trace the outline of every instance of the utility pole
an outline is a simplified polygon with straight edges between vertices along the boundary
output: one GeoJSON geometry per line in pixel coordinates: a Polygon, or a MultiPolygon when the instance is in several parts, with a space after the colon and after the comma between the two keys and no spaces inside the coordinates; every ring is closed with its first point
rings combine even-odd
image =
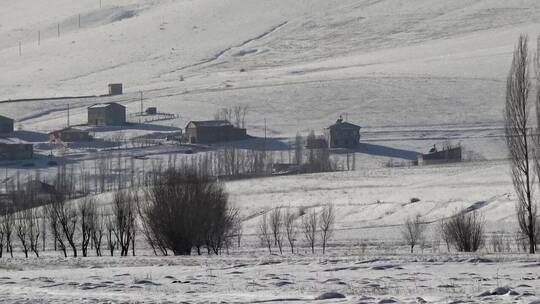
{"type": "Polygon", "coordinates": [[[267,134],[267,127],[266,118],[264,118],[264,150],[266,153],[267,134]]]}
{"type": "Polygon", "coordinates": [[[41,37],[41,33],[39,30],[38,32],[38,46],[40,46],[41,37]]]}
{"type": "Polygon", "coordinates": [[[143,91],[140,91],[140,114],[142,117],[143,113],[143,91]]]}
{"type": "Polygon", "coordinates": [[[22,50],[21,41],[19,41],[19,56],[23,55],[22,54],[22,50]]]}
{"type": "Polygon", "coordinates": [[[78,26],[80,30],[81,27],[81,16],[79,13],[78,18],[78,26]]]}
{"type": "Polygon", "coordinates": [[[60,25],[58,22],[57,27],[57,33],[59,39],[60,37],[60,25]]]}
{"type": "Polygon", "coordinates": [[[68,102],[67,107],[67,127],[70,127],[70,106],[68,102]]]}

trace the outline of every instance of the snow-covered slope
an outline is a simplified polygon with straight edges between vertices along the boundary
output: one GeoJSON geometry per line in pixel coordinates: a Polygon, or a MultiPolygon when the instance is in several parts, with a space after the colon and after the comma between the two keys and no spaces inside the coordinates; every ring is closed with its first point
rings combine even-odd
{"type": "MultiPolygon", "coordinates": [[[[166,111],[180,113],[183,119],[175,123],[181,126],[189,119],[209,118],[218,107],[247,103],[252,110],[247,120],[252,128],[261,130],[263,118],[267,118],[270,130],[282,136],[312,129],[319,130],[342,113],[366,127],[436,125],[494,126],[500,123],[504,82],[516,38],[522,31],[535,36],[540,20],[540,4],[534,0],[506,1],[481,0],[441,1],[415,0],[352,1],[304,0],[288,2],[273,0],[224,0],[103,1],[101,9],[97,0],[43,2],[35,0],[6,2],[0,13],[0,95],[2,99],[104,93],[108,82],[123,82],[129,94],[144,90],[148,101],[166,111]],[[18,41],[23,52],[19,57],[18,41]],[[38,46],[38,31],[42,40],[38,46]]],[[[65,113],[51,112],[48,103],[38,102],[23,105],[1,105],[2,112],[24,119],[31,111],[49,121],[65,113]]],[[[125,97],[119,100],[132,105],[132,111],[138,108],[137,98],[125,97]]],[[[85,113],[81,110],[79,120],[84,121],[85,113]]]]}

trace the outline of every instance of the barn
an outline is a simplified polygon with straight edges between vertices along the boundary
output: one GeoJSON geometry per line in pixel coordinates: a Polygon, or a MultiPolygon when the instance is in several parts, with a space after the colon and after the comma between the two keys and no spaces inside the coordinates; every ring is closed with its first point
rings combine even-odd
{"type": "Polygon", "coordinates": [[[186,138],[189,143],[197,143],[204,144],[222,142],[241,140],[248,138],[246,129],[233,126],[228,120],[211,120],[209,121],[192,121],[188,123],[185,129],[186,138]]]}
{"type": "Polygon", "coordinates": [[[120,126],[126,124],[126,107],[120,104],[113,102],[108,103],[96,104],[88,107],[88,125],[105,126],[120,126]]]}

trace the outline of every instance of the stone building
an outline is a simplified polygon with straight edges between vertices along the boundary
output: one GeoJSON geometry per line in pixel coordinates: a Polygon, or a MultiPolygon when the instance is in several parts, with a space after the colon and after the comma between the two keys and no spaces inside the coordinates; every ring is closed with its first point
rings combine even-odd
{"type": "Polygon", "coordinates": [[[0,115],[0,134],[11,133],[14,131],[14,120],[8,117],[0,115]]]}
{"type": "Polygon", "coordinates": [[[346,122],[340,117],[335,123],[324,130],[326,141],[328,142],[329,148],[354,148],[358,146],[360,138],[360,131],[361,127],[352,123],[346,122]]]}
{"type": "Polygon", "coordinates": [[[221,142],[241,140],[248,138],[246,129],[233,126],[228,120],[213,120],[211,121],[192,121],[188,123],[185,129],[185,134],[186,138],[189,143],[197,143],[204,144],[221,142]]]}
{"type": "Polygon", "coordinates": [[[126,107],[114,102],[109,103],[97,104],[88,107],[88,125],[107,126],[120,126],[126,124],[126,107]]]}

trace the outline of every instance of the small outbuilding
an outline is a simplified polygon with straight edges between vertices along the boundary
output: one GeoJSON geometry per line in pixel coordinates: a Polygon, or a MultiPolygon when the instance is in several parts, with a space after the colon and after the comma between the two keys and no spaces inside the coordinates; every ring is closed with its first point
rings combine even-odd
{"type": "Polygon", "coordinates": [[[88,107],[88,125],[105,126],[120,126],[126,124],[126,107],[120,104],[113,102],[108,103],[96,104],[88,107]]]}
{"type": "Polygon", "coordinates": [[[147,116],[148,115],[156,115],[157,113],[157,108],[155,107],[148,107],[145,112],[147,116]]]}
{"type": "Polygon", "coordinates": [[[123,93],[123,84],[121,83],[114,83],[108,85],[109,91],[109,95],[113,96],[114,95],[122,95],[123,93]]]}
{"type": "Polygon", "coordinates": [[[0,134],[11,133],[14,131],[14,120],[8,117],[0,115],[0,134]]]}
{"type": "Polygon", "coordinates": [[[188,123],[185,129],[185,135],[188,142],[195,144],[204,144],[222,142],[233,141],[247,139],[248,137],[246,129],[233,126],[228,120],[211,120],[209,121],[192,121],[188,123]]]}
{"type": "Polygon", "coordinates": [[[360,139],[360,131],[361,127],[357,125],[344,121],[341,116],[335,123],[324,130],[326,141],[328,142],[329,148],[354,148],[358,146],[360,139]]]}
{"type": "Polygon", "coordinates": [[[9,140],[0,140],[0,161],[10,161],[32,159],[33,157],[33,145],[31,144],[21,143],[17,142],[13,142],[9,140]]]}
{"type": "Polygon", "coordinates": [[[93,139],[89,132],[84,130],[77,129],[72,127],[68,127],[63,129],[54,131],[49,133],[49,140],[52,142],[81,142],[90,141],[93,139]]]}
{"type": "Polygon", "coordinates": [[[456,146],[449,145],[445,145],[439,150],[436,145],[433,145],[429,152],[425,154],[420,154],[418,157],[418,165],[426,165],[447,163],[460,162],[462,161],[462,149],[461,145],[454,145],[456,146]]]}

